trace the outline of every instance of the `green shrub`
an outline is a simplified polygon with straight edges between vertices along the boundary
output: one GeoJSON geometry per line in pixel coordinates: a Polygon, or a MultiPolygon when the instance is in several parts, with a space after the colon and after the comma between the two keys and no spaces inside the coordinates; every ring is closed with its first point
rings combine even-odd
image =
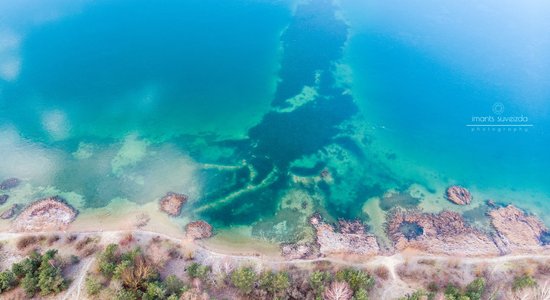
{"type": "Polygon", "coordinates": [[[166,291],[165,287],[162,283],[158,282],[150,282],[147,284],[147,288],[143,296],[143,300],[165,299],[166,295],[166,291]]]}
{"type": "Polygon", "coordinates": [[[170,275],[165,278],[164,282],[166,289],[166,293],[169,295],[174,295],[178,297],[181,295],[183,288],[184,290],[184,285],[183,281],[178,278],[178,277],[174,275],[170,275]]]}
{"type": "Polygon", "coordinates": [[[67,282],[63,277],[61,268],[52,263],[57,253],[57,250],[48,250],[42,257],[42,261],[40,266],[38,270],[38,283],[40,290],[40,294],[44,296],[46,295],[59,293],[60,292],[67,287],[67,282]]]}
{"type": "Polygon", "coordinates": [[[188,274],[190,278],[197,278],[203,280],[205,280],[207,276],[210,269],[208,266],[204,266],[200,264],[195,262],[190,265],[187,269],[187,274],[188,274]]]}
{"type": "Polygon", "coordinates": [[[521,276],[515,277],[512,283],[512,289],[515,291],[521,290],[529,287],[533,287],[537,285],[537,283],[535,279],[531,276],[527,275],[523,275],[521,276]]]}
{"type": "Polygon", "coordinates": [[[101,283],[94,277],[90,276],[87,276],[85,282],[86,291],[89,296],[93,296],[99,294],[100,290],[101,292],[102,287],[101,283]]]}
{"type": "Polygon", "coordinates": [[[363,289],[368,290],[374,286],[374,278],[367,273],[361,270],[350,268],[345,269],[341,270],[336,273],[336,281],[344,281],[349,284],[350,288],[355,292],[359,290],[359,289],[363,289]]]}
{"type": "Polygon", "coordinates": [[[139,297],[138,296],[136,292],[124,289],[121,289],[115,296],[115,300],[138,300],[139,297]]]}
{"type": "Polygon", "coordinates": [[[354,297],[351,299],[356,300],[368,300],[368,293],[365,289],[361,288],[356,292],[355,291],[354,297]]]}
{"type": "Polygon", "coordinates": [[[264,272],[260,275],[259,282],[259,286],[266,291],[271,294],[276,295],[285,291],[290,285],[290,276],[285,272],[279,272],[275,273],[270,271],[268,272],[264,272]]]}
{"type": "Polygon", "coordinates": [[[482,299],[482,295],[485,290],[486,282],[484,278],[477,278],[471,282],[466,288],[466,291],[465,296],[466,296],[471,300],[480,300],[482,299]]]}
{"type": "Polygon", "coordinates": [[[27,296],[32,297],[38,292],[38,286],[39,280],[37,276],[35,274],[31,273],[27,273],[22,279],[21,281],[21,285],[27,296]]]}
{"type": "Polygon", "coordinates": [[[321,295],[326,285],[330,282],[331,278],[332,277],[330,273],[322,271],[315,271],[310,275],[309,282],[309,283],[311,287],[315,292],[317,296],[321,295]]]}
{"type": "Polygon", "coordinates": [[[17,282],[15,274],[11,271],[7,270],[0,273],[0,293],[9,290],[14,287],[16,286],[17,282]]]}
{"type": "Polygon", "coordinates": [[[237,288],[244,294],[249,294],[252,292],[256,278],[256,274],[252,268],[248,267],[242,267],[235,270],[231,275],[231,281],[233,285],[237,288]]]}

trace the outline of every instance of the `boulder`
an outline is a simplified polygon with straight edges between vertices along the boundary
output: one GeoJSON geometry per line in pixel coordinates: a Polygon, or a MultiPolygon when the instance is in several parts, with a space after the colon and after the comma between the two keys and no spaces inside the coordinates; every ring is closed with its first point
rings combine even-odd
{"type": "Polygon", "coordinates": [[[376,237],[374,235],[366,233],[364,225],[359,221],[351,221],[339,220],[339,231],[336,231],[333,226],[324,222],[320,215],[316,214],[311,217],[309,221],[316,231],[316,240],[321,254],[347,254],[370,255],[378,255],[380,250],[376,237]]]}
{"type": "Polygon", "coordinates": [[[186,236],[194,240],[199,239],[203,239],[208,238],[212,236],[212,226],[206,222],[204,221],[195,221],[187,224],[185,230],[186,228],[186,236]]]}
{"type": "Polygon", "coordinates": [[[164,212],[171,216],[179,216],[181,212],[182,207],[185,203],[187,201],[187,197],[186,195],[170,192],[169,191],[160,201],[160,209],[164,212]]]}
{"type": "Polygon", "coordinates": [[[471,203],[472,198],[471,194],[466,188],[459,186],[452,186],[447,189],[446,194],[446,198],[450,201],[458,205],[467,205],[471,203]]]}
{"type": "Polygon", "coordinates": [[[0,190],[8,190],[16,187],[20,184],[20,180],[16,178],[10,178],[0,182],[0,190]]]}
{"type": "Polygon", "coordinates": [[[409,248],[420,250],[427,253],[448,255],[471,256],[500,255],[502,253],[489,235],[468,225],[460,214],[455,212],[445,211],[438,214],[425,213],[417,210],[410,210],[394,209],[388,217],[386,232],[388,236],[393,243],[395,248],[400,251],[409,248]]]}
{"type": "Polygon", "coordinates": [[[34,231],[57,230],[63,230],[67,228],[70,223],[74,221],[78,213],[79,212],[64,202],[64,200],[58,197],[50,197],[35,202],[26,207],[18,216],[14,221],[13,226],[16,231],[34,231]]]}
{"type": "Polygon", "coordinates": [[[0,205],[5,204],[9,198],[9,195],[3,194],[1,195],[0,196],[0,205]]]}
{"type": "Polygon", "coordinates": [[[0,218],[3,219],[9,219],[13,217],[17,211],[19,206],[17,205],[19,204],[13,204],[12,206],[0,214],[0,218]]]}
{"type": "Polygon", "coordinates": [[[544,244],[542,239],[548,229],[540,219],[533,215],[529,215],[523,211],[512,205],[491,210],[489,213],[492,225],[498,234],[498,237],[502,240],[502,244],[506,246],[510,252],[523,252],[531,250],[536,251],[544,244]]]}

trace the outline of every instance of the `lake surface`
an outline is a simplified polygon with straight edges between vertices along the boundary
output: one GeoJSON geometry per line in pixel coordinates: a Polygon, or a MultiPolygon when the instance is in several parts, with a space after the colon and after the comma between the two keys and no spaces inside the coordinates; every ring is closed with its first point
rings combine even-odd
{"type": "Polygon", "coordinates": [[[0,4],[0,178],[18,177],[24,184],[10,192],[10,202],[24,203],[57,193],[85,213],[123,199],[141,204],[157,200],[170,190],[191,196],[184,217],[205,219],[218,228],[246,228],[251,236],[272,241],[293,241],[308,238],[307,218],[315,211],[329,219],[358,218],[368,223],[373,231],[381,233],[384,212],[396,206],[418,207],[430,212],[450,209],[463,212],[468,220],[483,227],[484,200],[511,203],[535,213],[550,225],[550,135],[550,18],[550,5],[542,1],[454,3],[450,1],[373,1],[341,0],[338,5],[326,0],[308,2],[245,0],[212,1],[208,0],[164,1],[162,6],[150,1],[57,1],[46,5],[34,0],[0,4]],[[471,207],[454,207],[444,199],[444,189],[453,183],[468,187],[475,197],[471,207]]]}

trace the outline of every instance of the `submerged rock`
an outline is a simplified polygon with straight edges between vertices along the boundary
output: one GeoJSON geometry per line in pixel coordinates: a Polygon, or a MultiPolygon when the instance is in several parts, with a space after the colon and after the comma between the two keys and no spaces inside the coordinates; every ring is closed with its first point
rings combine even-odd
{"type": "Polygon", "coordinates": [[[333,226],[324,222],[320,215],[316,214],[310,218],[310,224],[316,229],[316,240],[321,254],[349,254],[372,255],[378,254],[380,250],[376,237],[374,235],[366,233],[364,225],[359,221],[350,221],[340,220],[339,222],[340,232],[336,232],[333,226]]]}
{"type": "Polygon", "coordinates": [[[16,178],[10,178],[0,182],[0,190],[8,190],[16,187],[20,184],[20,180],[16,178]]]}
{"type": "Polygon", "coordinates": [[[438,214],[432,214],[414,210],[410,210],[394,209],[388,217],[386,232],[397,250],[403,250],[407,248],[412,248],[430,253],[437,254],[469,256],[498,255],[502,253],[501,252],[490,236],[468,225],[462,216],[456,212],[444,211],[438,214]]]}
{"type": "Polygon", "coordinates": [[[498,233],[498,237],[501,239],[503,247],[506,247],[508,251],[515,252],[529,250],[540,250],[540,246],[544,244],[543,240],[546,232],[548,232],[548,229],[540,219],[533,215],[528,215],[523,211],[512,205],[492,210],[489,213],[492,225],[498,233]]]}
{"type": "Polygon", "coordinates": [[[0,205],[4,204],[5,203],[6,203],[9,198],[9,195],[3,194],[1,195],[0,196],[0,205]]]}
{"type": "Polygon", "coordinates": [[[195,221],[187,224],[185,230],[186,228],[186,236],[195,240],[198,239],[203,239],[208,238],[212,236],[212,226],[206,222],[204,221],[195,221]]]}
{"type": "Polygon", "coordinates": [[[63,230],[67,228],[70,223],[74,221],[78,213],[79,212],[67,204],[60,197],[51,197],[34,202],[26,207],[14,221],[13,226],[15,230],[22,231],[33,231],[56,230],[63,230]]]}
{"type": "Polygon", "coordinates": [[[187,196],[183,194],[179,194],[171,192],[168,192],[160,201],[160,209],[164,212],[171,216],[178,216],[180,215],[182,206],[184,205],[187,200],[187,196]]]}
{"type": "Polygon", "coordinates": [[[13,217],[17,211],[19,207],[19,205],[17,204],[13,204],[11,207],[0,214],[0,218],[3,219],[9,219],[13,217]]]}
{"type": "Polygon", "coordinates": [[[447,189],[446,194],[447,199],[452,202],[458,205],[467,205],[471,203],[472,198],[471,194],[466,188],[459,186],[452,186],[447,189]]]}

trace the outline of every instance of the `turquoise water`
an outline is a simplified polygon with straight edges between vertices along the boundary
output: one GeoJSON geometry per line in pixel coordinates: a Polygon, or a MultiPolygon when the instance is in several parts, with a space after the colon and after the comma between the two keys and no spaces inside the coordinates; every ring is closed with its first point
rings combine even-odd
{"type": "Polygon", "coordinates": [[[184,213],[185,217],[206,219],[217,227],[250,226],[252,236],[278,241],[306,239],[307,217],[316,210],[331,220],[339,218],[362,218],[378,232],[377,215],[397,205],[433,210],[456,209],[476,222],[483,200],[491,198],[503,203],[512,202],[550,221],[549,195],[550,139],[548,135],[550,104],[550,43],[548,5],[535,1],[519,4],[495,2],[465,6],[433,1],[404,4],[396,1],[340,1],[338,6],[327,0],[309,2],[241,0],[215,1],[167,1],[161,6],[150,1],[57,1],[45,8],[35,1],[0,5],[0,178],[19,177],[24,184],[10,192],[10,201],[25,203],[48,194],[60,194],[81,210],[103,207],[122,198],[141,204],[157,200],[168,191],[184,192],[191,197],[184,213]],[[476,201],[472,209],[451,207],[443,198],[443,189],[450,184],[462,184],[472,189],[476,201]],[[498,122],[481,122],[486,117],[517,118],[489,128],[498,122]],[[384,198],[376,209],[372,203],[390,191],[399,192],[399,196],[384,198]]]}

